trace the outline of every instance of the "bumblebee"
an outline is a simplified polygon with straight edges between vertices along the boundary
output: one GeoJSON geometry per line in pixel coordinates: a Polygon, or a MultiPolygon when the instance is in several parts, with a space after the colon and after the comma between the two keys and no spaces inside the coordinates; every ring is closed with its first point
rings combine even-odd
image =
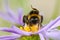
{"type": "Polygon", "coordinates": [[[32,9],[29,13],[28,15],[24,15],[23,18],[24,26],[23,30],[27,31],[28,32],[34,32],[38,31],[41,27],[42,26],[43,16],[41,15],[39,15],[39,11],[37,9],[33,8],[32,9]]]}

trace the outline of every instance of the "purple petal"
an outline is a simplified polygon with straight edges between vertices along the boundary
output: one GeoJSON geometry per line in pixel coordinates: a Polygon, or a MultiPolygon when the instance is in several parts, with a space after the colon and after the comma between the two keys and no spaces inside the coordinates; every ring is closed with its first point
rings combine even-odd
{"type": "Polygon", "coordinates": [[[4,40],[2,39],[6,40],[10,40],[10,39],[12,40],[16,39],[20,37],[19,35],[10,35],[6,36],[0,36],[0,40],[4,40]]]}
{"type": "Polygon", "coordinates": [[[49,30],[57,27],[60,26],[60,16],[58,17],[46,26],[48,28],[45,30],[49,30]]]}
{"type": "Polygon", "coordinates": [[[13,13],[11,9],[7,8],[8,17],[9,15],[10,17],[10,18],[14,20],[16,24],[18,23],[19,24],[17,19],[18,19],[17,15],[14,14],[16,13],[13,13]]]}
{"type": "Polygon", "coordinates": [[[22,9],[19,8],[18,13],[19,16],[15,15],[15,13],[10,9],[8,4],[8,0],[4,0],[3,4],[4,2],[4,7],[7,12],[8,16],[13,20],[14,20],[14,23],[17,24],[23,25],[22,17],[23,17],[22,13],[22,9]]]}
{"type": "Polygon", "coordinates": [[[39,32],[40,40],[45,40],[44,36],[40,33],[39,32]]]}
{"type": "Polygon", "coordinates": [[[23,12],[22,8],[19,8],[18,11],[18,18],[19,16],[18,20],[21,25],[23,25],[23,12]]]}
{"type": "Polygon", "coordinates": [[[15,21],[8,16],[6,16],[8,15],[1,12],[0,13],[0,17],[3,19],[12,23],[17,23],[15,21]]]}
{"type": "Polygon", "coordinates": [[[4,7],[8,14],[11,18],[15,19],[16,17],[15,13],[10,9],[8,2],[8,0],[4,0],[4,7]]]}
{"type": "Polygon", "coordinates": [[[51,28],[55,28],[59,26],[60,26],[60,16],[58,17],[54,20],[49,23],[48,25],[44,26],[45,27],[38,31],[40,32],[45,30],[46,31],[51,28]]]}
{"type": "Polygon", "coordinates": [[[12,26],[12,30],[13,28],[14,30],[22,35],[31,35],[33,33],[29,32],[26,32],[22,30],[21,30],[15,26],[12,26]]]}
{"type": "Polygon", "coordinates": [[[43,40],[41,39],[45,40],[49,40],[48,36],[47,36],[46,32],[42,31],[44,32],[39,33],[40,39],[43,40]]]}
{"type": "Polygon", "coordinates": [[[13,20],[14,20],[14,22],[19,24],[17,19],[18,19],[17,15],[15,15],[15,14],[10,8],[8,4],[8,0],[4,0],[3,4],[4,2],[4,7],[9,17],[13,20]]]}
{"type": "Polygon", "coordinates": [[[3,31],[13,33],[21,35],[31,35],[32,33],[30,32],[26,32],[22,30],[21,30],[15,26],[12,26],[12,28],[0,28],[0,31],[3,31]]]}
{"type": "Polygon", "coordinates": [[[0,28],[0,31],[8,32],[17,34],[21,34],[20,33],[15,31],[14,29],[8,28],[0,28]]]}
{"type": "Polygon", "coordinates": [[[17,40],[15,39],[0,39],[1,40],[17,40]]]}
{"type": "Polygon", "coordinates": [[[54,30],[49,30],[51,31],[47,32],[46,33],[48,37],[53,39],[56,40],[60,40],[60,30],[56,29],[52,29],[54,30]]]}
{"type": "Polygon", "coordinates": [[[17,18],[19,17],[15,17],[18,15],[14,15],[16,14],[11,11],[13,10],[7,9],[8,10],[7,13],[8,11],[8,16],[9,16],[17,23],[18,23],[17,20],[18,22],[17,18]]]}

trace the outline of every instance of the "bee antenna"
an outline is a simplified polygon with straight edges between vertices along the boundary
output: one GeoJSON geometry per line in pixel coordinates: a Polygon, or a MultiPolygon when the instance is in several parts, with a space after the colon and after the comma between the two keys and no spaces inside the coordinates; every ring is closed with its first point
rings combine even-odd
{"type": "Polygon", "coordinates": [[[39,14],[39,11],[35,8],[32,7],[32,4],[31,7],[33,10],[30,11],[30,14],[39,14]]]}
{"type": "Polygon", "coordinates": [[[33,10],[37,10],[37,9],[32,7],[32,4],[31,7],[33,10]]]}

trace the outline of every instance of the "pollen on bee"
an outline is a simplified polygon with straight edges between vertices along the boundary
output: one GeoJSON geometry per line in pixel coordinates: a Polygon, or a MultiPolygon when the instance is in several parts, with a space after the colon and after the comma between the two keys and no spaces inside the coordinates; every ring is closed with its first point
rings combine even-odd
{"type": "Polygon", "coordinates": [[[20,29],[25,31],[28,32],[36,32],[40,29],[35,25],[34,26],[30,26],[20,27],[20,29]]]}
{"type": "Polygon", "coordinates": [[[24,29],[25,31],[30,32],[30,28],[28,27],[24,27],[24,29]]]}
{"type": "Polygon", "coordinates": [[[30,32],[30,28],[28,27],[20,27],[20,29],[25,31],[30,32]]]}
{"type": "Polygon", "coordinates": [[[38,31],[38,27],[33,26],[32,28],[31,26],[31,31],[33,32],[37,32],[38,31]]]}

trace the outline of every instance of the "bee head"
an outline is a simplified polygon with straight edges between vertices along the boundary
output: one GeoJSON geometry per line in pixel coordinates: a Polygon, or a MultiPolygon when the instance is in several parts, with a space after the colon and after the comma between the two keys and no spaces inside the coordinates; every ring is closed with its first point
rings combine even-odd
{"type": "Polygon", "coordinates": [[[30,11],[28,15],[23,17],[23,21],[24,23],[33,24],[42,23],[43,18],[40,14],[39,16],[39,11],[37,9],[33,8],[31,9],[34,9],[30,11]]]}

